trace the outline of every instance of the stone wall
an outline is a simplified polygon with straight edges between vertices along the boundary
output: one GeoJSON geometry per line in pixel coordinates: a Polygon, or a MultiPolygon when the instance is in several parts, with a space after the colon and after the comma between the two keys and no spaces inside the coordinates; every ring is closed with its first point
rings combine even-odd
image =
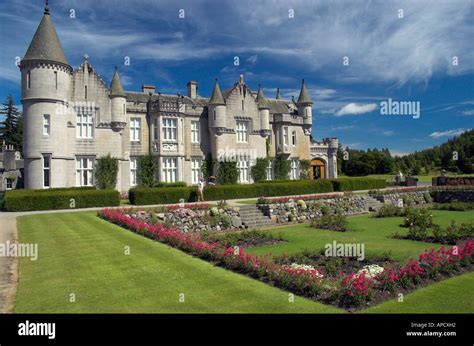
{"type": "Polygon", "coordinates": [[[440,203],[452,202],[456,201],[465,202],[474,202],[474,190],[438,190],[434,192],[434,201],[440,203]]]}
{"type": "Polygon", "coordinates": [[[370,199],[372,198],[368,196],[352,196],[348,197],[325,199],[310,201],[306,201],[298,200],[293,202],[266,204],[268,205],[259,205],[259,208],[263,211],[265,215],[269,216],[275,221],[279,223],[294,222],[301,222],[308,221],[316,217],[322,216],[322,212],[323,206],[327,206],[332,214],[338,211],[345,215],[350,215],[370,212],[369,211],[370,199]]]}
{"type": "Polygon", "coordinates": [[[180,208],[164,212],[156,212],[152,210],[148,211],[140,211],[131,214],[132,217],[153,223],[160,223],[167,226],[171,226],[184,232],[200,232],[207,231],[211,232],[230,231],[236,231],[245,228],[241,220],[238,207],[232,208],[230,207],[220,208],[215,207],[210,209],[198,209],[180,208]]]}
{"type": "Polygon", "coordinates": [[[430,202],[430,198],[427,199],[426,193],[429,195],[429,191],[417,191],[413,192],[405,192],[385,194],[377,195],[373,195],[372,197],[383,203],[388,203],[402,207],[410,206],[419,205],[425,204],[430,202]],[[403,203],[400,205],[400,201],[403,203]]]}

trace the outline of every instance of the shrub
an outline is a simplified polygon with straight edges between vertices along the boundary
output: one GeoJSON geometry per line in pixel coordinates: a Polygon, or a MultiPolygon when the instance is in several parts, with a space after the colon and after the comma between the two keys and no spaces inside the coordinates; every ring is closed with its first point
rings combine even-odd
{"type": "Polygon", "coordinates": [[[97,190],[93,188],[64,188],[60,189],[23,190],[13,190],[5,192],[5,210],[10,211],[23,211],[44,210],[67,209],[94,207],[116,206],[120,205],[119,192],[111,189],[97,190]]]}
{"type": "Polygon", "coordinates": [[[274,161],[274,176],[275,180],[288,180],[291,167],[291,161],[289,160],[284,159],[282,156],[278,156],[274,161]]]}
{"type": "Polygon", "coordinates": [[[108,155],[97,159],[94,176],[96,181],[96,186],[100,189],[114,189],[117,183],[118,165],[118,161],[116,158],[112,158],[109,153],[108,155]]]}
{"type": "Polygon", "coordinates": [[[396,206],[390,203],[386,204],[384,204],[378,211],[375,215],[375,217],[379,218],[390,217],[400,216],[404,216],[406,212],[403,208],[396,206]]]}
{"type": "Polygon", "coordinates": [[[300,160],[300,179],[309,179],[310,175],[309,176],[310,162],[309,160],[300,160]]]}
{"type": "Polygon", "coordinates": [[[185,187],[187,186],[186,182],[154,182],[153,185],[153,187],[159,188],[172,187],[185,187]]]}
{"type": "Polygon", "coordinates": [[[433,200],[431,195],[429,191],[425,191],[423,194],[424,198],[426,203],[432,203],[433,200]]]}
{"type": "Polygon", "coordinates": [[[236,161],[223,161],[218,163],[219,170],[218,173],[218,180],[220,184],[236,184],[238,180],[239,174],[236,161]]]}
{"type": "Polygon", "coordinates": [[[473,210],[474,208],[474,203],[470,202],[459,202],[455,201],[457,202],[441,203],[437,203],[433,205],[432,209],[440,210],[459,211],[464,211],[473,210]]]}
{"type": "Polygon", "coordinates": [[[324,215],[320,218],[314,219],[311,224],[312,227],[321,229],[325,229],[343,232],[350,230],[347,227],[348,222],[345,216],[340,213],[337,213],[333,215],[328,214],[324,215]]]}
{"type": "Polygon", "coordinates": [[[4,192],[0,192],[0,209],[1,211],[4,207],[4,200],[5,194],[4,192]]]}
{"type": "Polygon", "coordinates": [[[266,179],[267,177],[267,170],[269,162],[269,159],[265,158],[258,158],[256,159],[256,163],[251,169],[251,173],[254,180],[255,181],[262,181],[266,179]]]}
{"type": "Polygon", "coordinates": [[[430,228],[433,224],[433,216],[428,209],[417,209],[407,208],[405,214],[406,212],[406,217],[404,221],[403,227],[410,227],[414,226],[424,229],[430,228]]]}
{"type": "MultiPolygon", "coordinates": [[[[312,193],[323,193],[332,191],[332,184],[327,180],[306,180],[302,181],[294,181],[290,184],[285,184],[277,182],[235,185],[209,185],[204,188],[204,199],[211,201],[241,198],[257,198],[263,196],[298,195],[312,193]]],[[[186,202],[192,202],[196,200],[196,189],[192,187],[160,188],[154,188],[136,187],[129,190],[129,198],[131,203],[137,205],[158,204],[179,203],[182,198],[186,202]]]]}
{"type": "Polygon", "coordinates": [[[140,157],[138,161],[137,169],[137,173],[138,185],[142,187],[152,187],[155,181],[155,174],[156,166],[155,161],[152,155],[148,154],[140,157]]]}
{"type": "Polygon", "coordinates": [[[339,179],[332,179],[331,182],[333,186],[334,191],[350,191],[361,190],[380,189],[386,187],[386,181],[383,179],[361,178],[343,178],[339,179]]]}

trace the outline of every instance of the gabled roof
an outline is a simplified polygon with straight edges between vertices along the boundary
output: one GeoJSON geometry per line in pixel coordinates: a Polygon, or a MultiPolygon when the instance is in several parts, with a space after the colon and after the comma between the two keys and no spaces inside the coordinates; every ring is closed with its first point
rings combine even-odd
{"type": "Polygon", "coordinates": [[[115,70],[113,78],[111,83],[110,90],[110,96],[119,96],[124,97],[126,96],[123,88],[120,79],[117,69],[117,67],[115,67],[115,70]]]}
{"type": "Polygon", "coordinates": [[[24,61],[29,60],[42,60],[58,62],[69,66],[53,23],[48,9],[46,8],[42,19],[23,59],[24,61]]]}
{"type": "Polygon", "coordinates": [[[209,104],[220,105],[224,105],[225,103],[224,99],[220,90],[217,80],[215,82],[213,91],[210,99],[209,104]]]}
{"type": "Polygon", "coordinates": [[[302,84],[299,96],[297,103],[299,104],[302,103],[311,103],[312,105],[312,102],[307,89],[304,82],[304,78],[302,81],[302,84]]]}

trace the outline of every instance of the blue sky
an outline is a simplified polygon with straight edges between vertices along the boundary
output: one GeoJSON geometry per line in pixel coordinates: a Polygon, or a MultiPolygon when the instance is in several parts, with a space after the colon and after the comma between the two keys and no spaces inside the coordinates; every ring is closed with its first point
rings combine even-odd
{"type": "MultiPolygon", "coordinates": [[[[162,93],[185,93],[187,80],[198,80],[200,95],[209,96],[215,77],[224,89],[236,82],[241,72],[252,90],[262,84],[267,97],[273,96],[278,86],[285,98],[296,97],[303,77],[313,98],[313,136],[318,139],[325,137],[338,137],[344,146],[362,149],[387,146],[395,154],[408,153],[442,143],[452,136],[474,127],[474,1],[416,1],[240,1],[80,0],[49,0],[52,17],[69,63],[76,68],[87,52],[91,64],[108,84],[112,78],[114,66],[118,64],[125,90],[139,91],[142,84],[153,84],[162,93]],[[381,115],[380,102],[389,100],[420,102],[421,114],[417,120],[409,115],[381,115]],[[130,66],[124,66],[124,57],[130,57],[130,66]],[[349,58],[349,65],[343,65],[344,56],[349,58]],[[234,65],[236,55],[240,61],[239,67],[234,65]],[[184,10],[185,18],[179,18],[180,10],[184,10]]],[[[0,53],[0,100],[11,94],[19,105],[20,75],[14,59],[23,56],[42,16],[44,4],[40,1],[3,0],[0,4],[0,31],[2,46],[0,53]]]]}

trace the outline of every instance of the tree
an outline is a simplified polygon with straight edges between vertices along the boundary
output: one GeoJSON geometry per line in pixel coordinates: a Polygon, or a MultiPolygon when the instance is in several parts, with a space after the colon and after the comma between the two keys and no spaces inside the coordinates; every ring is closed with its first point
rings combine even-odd
{"type": "Polygon", "coordinates": [[[265,158],[258,158],[256,159],[256,163],[251,169],[251,173],[253,178],[257,183],[257,181],[266,180],[267,176],[267,170],[269,162],[269,159],[265,158]]]}
{"type": "Polygon", "coordinates": [[[310,175],[309,176],[310,162],[309,160],[300,160],[300,179],[309,179],[310,175]]]}
{"type": "Polygon", "coordinates": [[[289,175],[291,167],[291,161],[287,160],[281,156],[278,156],[274,161],[274,176],[275,180],[285,180],[289,178],[289,175]]]}
{"type": "Polygon", "coordinates": [[[138,185],[144,187],[153,187],[155,180],[155,174],[156,166],[155,161],[152,155],[148,154],[147,155],[141,156],[138,161],[137,169],[137,173],[138,185]]]}
{"type": "Polygon", "coordinates": [[[219,165],[218,180],[220,184],[235,184],[238,182],[239,174],[236,161],[221,161],[223,162],[219,162],[219,165]]]}
{"type": "Polygon", "coordinates": [[[1,122],[0,134],[0,138],[5,141],[5,143],[13,146],[22,153],[23,122],[23,117],[21,113],[17,108],[14,103],[13,97],[9,95],[5,103],[3,103],[3,107],[0,111],[0,115],[2,115],[6,118],[1,122]]]}
{"type": "Polygon", "coordinates": [[[96,184],[97,188],[102,189],[115,189],[117,183],[118,165],[118,161],[116,158],[112,158],[109,153],[107,156],[102,157],[97,160],[95,171],[95,176],[96,184]]]}

